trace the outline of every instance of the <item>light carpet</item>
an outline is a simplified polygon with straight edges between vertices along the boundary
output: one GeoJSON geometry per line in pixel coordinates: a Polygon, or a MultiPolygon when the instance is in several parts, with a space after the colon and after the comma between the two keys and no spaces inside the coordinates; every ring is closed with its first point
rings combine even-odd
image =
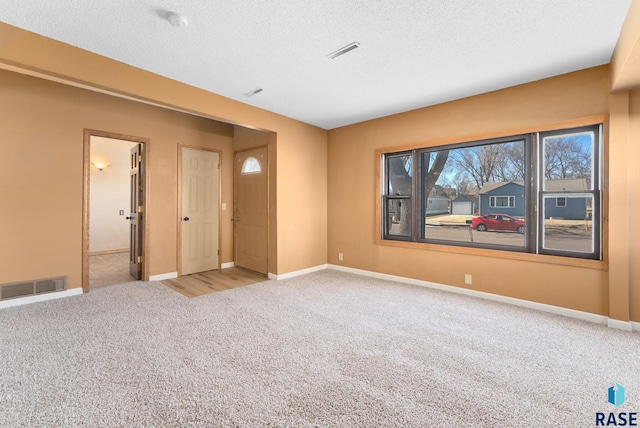
{"type": "Polygon", "coordinates": [[[595,412],[640,412],[640,335],[500,303],[329,270],[294,278],[262,283],[189,299],[156,282],[139,282],[98,289],[85,295],[0,310],[0,427],[145,427],[292,426],[369,427],[380,426],[417,427],[595,427],[595,412]],[[626,402],[618,408],[607,402],[607,389],[617,382],[626,388],[626,402]]]}

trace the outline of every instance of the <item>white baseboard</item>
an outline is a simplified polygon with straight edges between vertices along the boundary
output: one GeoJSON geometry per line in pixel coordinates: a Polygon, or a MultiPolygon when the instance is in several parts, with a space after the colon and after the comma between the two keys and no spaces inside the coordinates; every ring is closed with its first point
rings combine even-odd
{"type": "Polygon", "coordinates": [[[640,331],[640,322],[632,322],[634,321],[630,322],[633,331],[640,331]]]}
{"type": "Polygon", "coordinates": [[[294,277],[311,273],[327,269],[330,265],[325,264],[313,267],[278,275],[271,273],[268,274],[268,278],[274,280],[281,280],[294,277]]]}
{"type": "Polygon", "coordinates": [[[233,262],[229,262],[225,263],[222,263],[221,265],[221,269],[233,268],[235,265],[235,263],[233,262]]]}
{"type": "MultiPolygon", "coordinates": [[[[352,268],[335,265],[328,265],[328,268],[360,275],[399,282],[445,291],[514,305],[578,319],[598,324],[613,326],[609,324],[612,321],[617,325],[622,321],[611,320],[606,316],[545,304],[473,290],[440,284],[398,276],[373,272],[352,268]]],[[[625,330],[630,331],[628,327],[624,327],[625,330]]]]}
{"type": "Polygon", "coordinates": [[[633,332],[633,325],[630,321],[625,321],[617,320],[609,318],[607,322],[608,327],[617,329],[631,332],[632,330],[633,332]]]}
{"type": "Polygon", "coordinates": [[[65,291],[54,292],[38,295],[29,296],[1,301],[0,302],[0,309],[28,304],[33,303],[46,301],[51,300],[78,295],[81,295],[83,292],[82,288],[72,288],[74,289],[63,290],[65,291]]]}
{"type": "Polygon", "coordinates": [[[167,279],[171,279],[179,277],[177,272],[171,272],[169,273],[154,275],[153,275],[149,277],[149,281],[161,281],[167,279]]]}

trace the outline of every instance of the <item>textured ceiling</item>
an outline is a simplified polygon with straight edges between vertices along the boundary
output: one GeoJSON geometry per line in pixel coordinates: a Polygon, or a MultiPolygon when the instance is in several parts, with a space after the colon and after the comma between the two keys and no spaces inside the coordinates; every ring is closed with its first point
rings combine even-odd
{"type": "Polygon", "coordinates": [[[230,98],[328,129],[528,82],[609,62],[631,0],[248,0],[111,0],[102,2],[81,0],[0,0],[1,21],[230,98]],[[360,42],[360,48],[333,60],[326,55],[352,42],[360,42]],[[166,18],[171,10],[186,16],[188,26],[181,28],[172,26],[166,18]],[[265,90],[250,98],[243,94],[257,88],[265,90]]]}

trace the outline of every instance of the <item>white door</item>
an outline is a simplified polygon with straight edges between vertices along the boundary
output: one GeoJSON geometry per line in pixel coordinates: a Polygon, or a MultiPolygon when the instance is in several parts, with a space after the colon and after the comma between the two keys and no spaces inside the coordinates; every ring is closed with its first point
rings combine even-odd
{"type": "Polygon", "coordinates": [[[215,152],[186,148],[182,147],[181,152],[181,275],[218,269],[219,265],[219,154],[215,152]]]}

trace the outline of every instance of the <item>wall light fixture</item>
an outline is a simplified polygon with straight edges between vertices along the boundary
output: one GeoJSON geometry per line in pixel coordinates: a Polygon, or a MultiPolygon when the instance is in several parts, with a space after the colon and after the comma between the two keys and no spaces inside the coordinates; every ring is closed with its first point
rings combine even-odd
{"type": "Polygon", "coordinates": [[[102,171],[109,166],[111,165],[103,162],[90,162],[100,171],[102,171]]]}

